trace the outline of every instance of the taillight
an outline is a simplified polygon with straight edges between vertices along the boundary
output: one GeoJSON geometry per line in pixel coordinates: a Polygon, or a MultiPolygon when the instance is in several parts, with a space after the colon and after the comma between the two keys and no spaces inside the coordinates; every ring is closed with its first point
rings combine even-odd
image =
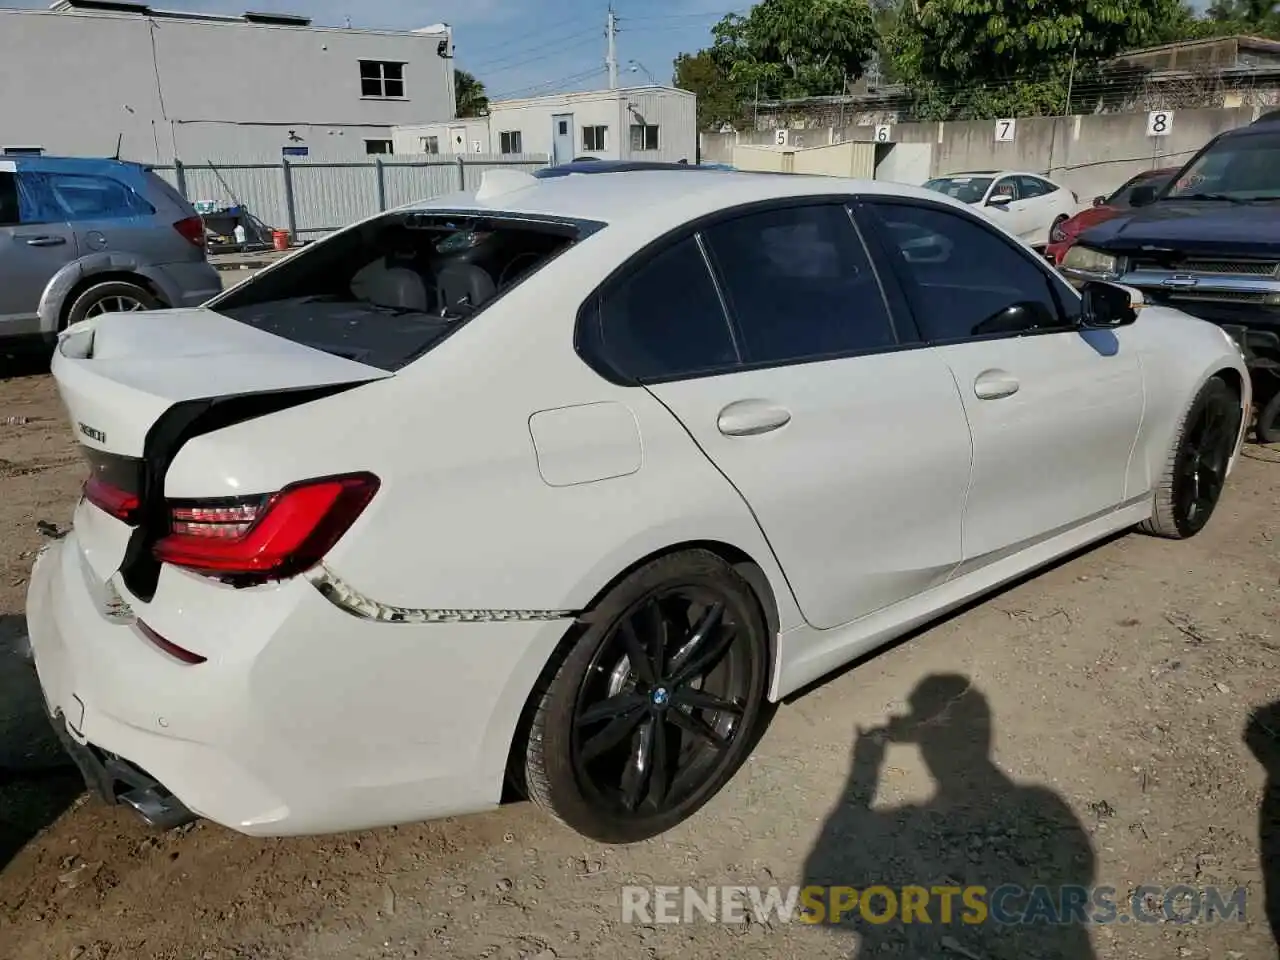
{"type": "Polygon", "coordinates": [[[205,249],[205,229],[203,221],[199,216],[192,216],[179,221],[173,224],[174,228],[182,237],[201,249],[205,249]]]}
{"type": "Polygon", "coordinates": [[[315,566],[349,529],[379,489],[379,480],[369,473],[309,480],[287,487],[275,494],[247,498],[169,502],[169,532],[153,546],[156,559],[210,576],[256,581],[288,578],[315,566]]]}
{"type": "Polygon", "coordinates": [[[85,481],[83,492],[86,499],[95,506],[120,520],[131,524],[135,522],[140,503],[139,497],[135,494],[115,486],[95,474],[85,481]]]}

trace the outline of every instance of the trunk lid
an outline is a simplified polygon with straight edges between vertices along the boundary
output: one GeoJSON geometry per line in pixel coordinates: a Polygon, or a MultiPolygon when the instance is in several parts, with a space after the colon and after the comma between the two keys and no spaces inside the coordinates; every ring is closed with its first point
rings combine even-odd
{"type": "Polygon", "coordinates": [[[292,406],[344,388],[391,377],[393,373],[273,335],[203,308],[180,310],[106,314],[76,325],[61,334],[50,366],[73,429],[90,465],[89,483],[74,516],[78,541],[93,572],[104,582],[128,561],[146,566],[150,540],[164,519],[163,481],[169,462],[185,441],[204,432],[292,406]]]}

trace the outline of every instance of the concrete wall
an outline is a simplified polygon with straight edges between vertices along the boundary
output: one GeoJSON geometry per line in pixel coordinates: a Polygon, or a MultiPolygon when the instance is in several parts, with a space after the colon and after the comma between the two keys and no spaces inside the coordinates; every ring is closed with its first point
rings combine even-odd
{"type": "MultiPolygon", "coordinates": [[[[1147,137],[1147,113],[1114,114],[1053,118],[1030,118],[1018,120],[1014,142],[996,143],[994,120],[898,124],[891,129],[894,143],[912,144],[910,165],[898,165],[891,150],[877,166],[878,178],[908,180],[897,168],[912,172],[908,182],[920,183],[928,177],[971,170],[1014,169],[1047,174],[1079,194],[1083,201],[1110,191],[1141,170],[1182,164],[1215,135],[1253,121],[1260,109],[1244,108],[1176,111],[1168,137],[1147,137]],[[922,153],[927,145],[930,155],[926,161],[922,153]]],[[[730,163],[735,143],[774,143],[774,131],[748,131],[737,134],[702,134],[702,160],[730,163]]],[[[790,132],[791,145],[814,146],[844,139],[872,141],[876,132],[874,126],[856,126],[838,130],[830,128],[809,128],[790,132]]]]}
{"type": "Polygon", "coordinates": [[[313,159],[364,159],[366,139],[392,139],[391,128],[398,124],[453,116],[453,61],[439,57],[436,48],[445,35],[296,27],[96,13],[0,10],[0,89],[9,92],[0,99],[0,146],[38,146],[53,154],[112,155],[121,136],[123,157],[148,162],[197,161],[279,161],[283,146],[308,147],[313,159]],[[365,59],[405,62],[406,98],[394,100],[362,97],[358,60],[365,59]]]}

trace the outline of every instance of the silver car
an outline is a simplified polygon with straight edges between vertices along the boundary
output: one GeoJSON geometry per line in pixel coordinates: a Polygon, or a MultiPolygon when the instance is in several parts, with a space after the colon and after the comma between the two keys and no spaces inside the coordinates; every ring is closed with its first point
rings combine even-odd
{"type": "Polygon", "coordinates": [[[218,274],[206,258],[204,225],[192,206],[170,185],[146,166],[118,160],[26,156],[0,158],[0,338],[41,334],[49,338],[68,325],[103,312],[199,305],[222,290],[218,274]]]}

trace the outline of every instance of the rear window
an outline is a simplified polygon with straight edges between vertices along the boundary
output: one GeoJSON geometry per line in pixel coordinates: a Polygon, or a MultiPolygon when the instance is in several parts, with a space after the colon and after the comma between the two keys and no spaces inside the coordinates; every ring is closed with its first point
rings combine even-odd
{"type": "Polygon", "coordinates": [[[390,214],[339,233],[294,255],[248,283],[210,302],[209,307],[228,317],[298,343],[386,370],[396,370],[425,353],[494,301],[600,225],[518,219],[486,215],[407,212],[390,214]]]}
{"type": "Polygon", "coordinates": [[[143,175],[149,190],[165,197],[179,209],[194,214],[194,209],[176,188],[161,176],[153,171],[147,170],[143,175]]]}
{"type": "Polygon", "coordinates": [[[925,188],[941,193],[965,203],[975,203],[982,200],[993,181],[993,177],[971,177],[962,176],[932,179],[924,184],[925,188]]]}

